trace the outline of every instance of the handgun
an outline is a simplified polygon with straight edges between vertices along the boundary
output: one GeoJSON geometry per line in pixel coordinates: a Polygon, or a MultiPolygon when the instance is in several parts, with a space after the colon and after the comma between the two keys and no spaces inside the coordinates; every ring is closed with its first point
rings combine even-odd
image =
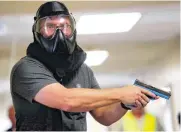
{"type": "MultiPolygon", "coordinates": [[[[169,100],[169,99],[171,96],[171,92],[167,92],[158,88],[155,87],[151,85],[146,84],[137,79],[136,79],[134,83],[134,85],[135,85],[142,88],[146,89],[150,91],[156,95],[162,98],[169,100]]],[[[154,100],[155,99],[147,95],[150,99],[154,100]]]]}

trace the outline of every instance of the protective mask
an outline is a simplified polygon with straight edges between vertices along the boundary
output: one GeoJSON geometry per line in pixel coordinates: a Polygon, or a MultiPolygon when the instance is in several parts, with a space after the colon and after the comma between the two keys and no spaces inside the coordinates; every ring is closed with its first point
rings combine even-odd
{"type": "MultiPolygon", "coordinates": [[[[43,14],[42,16],[40,8],[37,16],[41,16],[39,18],[37,17],[35,23],[33,27],[33,32],[35,41],[37,41],[47,52],[54,53],[59,53],[72,54],[73,50],[74,51],[76,44],[76,36],[75,21],[71,14],[70,15],[66,7],[60,3],[54,3],[49,2],[49,4],[48,4],[44,7],[39,7],[44,9],[41,9],[44,10],[46,6],[47,9],[50,5],[51,8],[49,9],[56,10],[52,13],[51,11],[49,16],[48,13],[43,14]]],[[[41,11],[44,13],[46,11],[41,11]]]]}

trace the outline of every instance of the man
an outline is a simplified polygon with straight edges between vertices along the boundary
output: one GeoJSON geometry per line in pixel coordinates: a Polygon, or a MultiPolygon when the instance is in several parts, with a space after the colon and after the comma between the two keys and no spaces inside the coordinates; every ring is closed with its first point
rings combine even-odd
{"type": "Polygon", "coordinates": [[[114,131],[153,131],[151,132],[158,131],[164,131],[164,130],[161,124],[159,119],[155,116],[147,112],[146,112],[144,108],[133,108],[131,111],[127,112],[121,120],[115,123],[111,126],[110,125],[109,130],[114,131]]]}
{"type": "Polygon", "coordinates": [[[159,98],[150,92],[135,86],[127,86],[120,88],[116,88],[100,89],[98,84],[91,69],[86,65],[84,63],[86,56],[85,52],[76,44],[76,29],[74,17],[69,12],[66,6],[62,2],[50,1],[52,2],[47,2],[41,5],[34,18],[35,21],[33,27],[34,42],[29,45],[27,49],[27,55],[14,65],[11,74],[11,91],[13,102],[15,107],[17,123],[15,128],[19,131],[25,131],[29,130],[34,131],[38,130],[45,131],[86,131],[86,112],[90,112],[93,117],[99,122],[104,125],[109,125],[121,118],[127,111],[126,104],[131,104],[137,107],[145,107],[149,101],[148,95],[156,99],[159,98]]]}

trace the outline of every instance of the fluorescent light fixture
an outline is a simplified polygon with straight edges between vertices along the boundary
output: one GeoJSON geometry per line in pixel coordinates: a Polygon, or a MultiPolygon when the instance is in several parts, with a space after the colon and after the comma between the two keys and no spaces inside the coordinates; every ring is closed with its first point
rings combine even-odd
{"type": "Polygon", "coordinates": [[[87,52],[87,57],[85,63],[86,64],[89,66],[97,66],[102,64],[107,58],[109,54],[107,51],[87,51],[86,54],[87,52]]]}
{"type": "Polygon", "coordinates": [[[91,15],[87,15],[81,16],[77,24],[77,30],[78,34],[92,34],[109,33],[127,32],[129,32],[128,31],[132,29],[132,28],[138,21],[141,17],[141,13],[135,12],[131,13],[123,13],[105,14],[91,15]]]}

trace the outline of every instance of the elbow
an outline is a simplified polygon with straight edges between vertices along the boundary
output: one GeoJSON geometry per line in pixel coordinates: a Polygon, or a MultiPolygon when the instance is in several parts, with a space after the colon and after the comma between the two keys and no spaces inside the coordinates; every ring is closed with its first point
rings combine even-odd
{"type": "Polygon", "coordinates": [[[117,120],[116,121],[114,120],[106,120],[108,121],[103,124],[103,125],[108,127],[115,123],[117,120]]]}
{"type": "Polygon", "coordinates": [[[110,122],[112,123],[108,123],[104,126],[110,126],[114,123],[110,122]]]}
{"type": "Polygon", "coordinates": [[[114,123],[110,122],[103,122],[105,123],[100,123],[103,125],[108,127],[112,125],[114,123]]]}
{"type": "Polygon", "coordinates": [[[95,119],[97,120],[97,121],[104,126],[108,126],[107,127],[113,124],[114,123],[110,118],[106,118],[103,116],[95,119]]]}
{"type": "Polygon", "coordinates": [[[98,121],[103,125],[108,127],[111,126],[114,122],[115,124],[115,120],[110,118],[110,116],[106,117],[103,117],[98,121]]]}

